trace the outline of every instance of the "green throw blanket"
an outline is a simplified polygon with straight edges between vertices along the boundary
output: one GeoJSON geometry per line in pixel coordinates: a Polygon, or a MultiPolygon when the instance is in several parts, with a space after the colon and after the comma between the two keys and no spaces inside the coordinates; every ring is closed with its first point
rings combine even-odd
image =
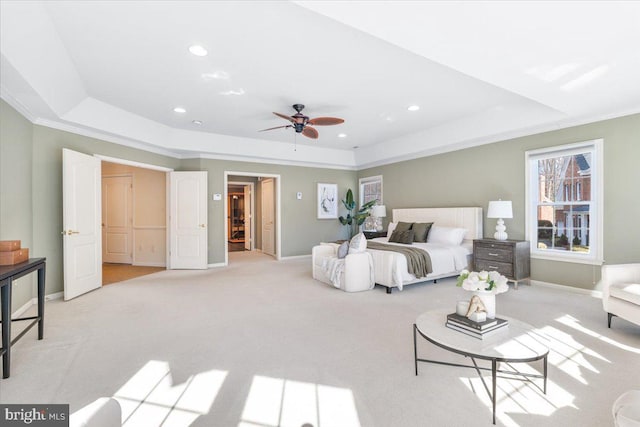
{"type": "Polygon", "coordinates": [[[428,253],[424,250],[408,246],[399,246],[382,243],[379,242],[367,241],[367,249],[397,252],[403,254],[407,260],[408,272],[418,278],[424,277],[433,271],[430,257],[428,253]]]}

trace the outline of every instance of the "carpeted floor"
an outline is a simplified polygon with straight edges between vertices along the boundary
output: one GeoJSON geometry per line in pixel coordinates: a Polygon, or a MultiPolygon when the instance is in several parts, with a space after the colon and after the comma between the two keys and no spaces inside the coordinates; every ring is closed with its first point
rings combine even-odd
{"type": "MultiPolygon", "coordinates": [[[[432,308],[452,307],[468,295],[450,279],[434,284],[416,284],[388,296],[382,288],[350,295],[311,279],[309,257],[279,262],[258,253],[242,252],[229,254],[230,266],[206,271],[164,271],[108,286],[67,302],[56,300],[46,303],[45,339],[39,342],[33,329],[13,347],[12,376],[0,382],[0,403],[69,403],[73,412],[101,396],[115,396],[123,406],[124,426],[297,426],[307,423],[316,427],[379,426],[383,427],[440,426],[491,426],[491,403],[474,370],[421,363],[418,377],[414,375],[412,325],[418,314],[432,308]]],[[[640,388],[640,327],[615,317],[609,330],[598,298],[543,287],[524,286],[498,296],[497,313],[527,321],[551,338],[548,393],[543,396],[536,384],[504,379],[498,381],[497,426],[612,426],[611,406],[616,397],[628,389],[640,388]]],[[[419,341],[419,355],[463,364],[466,360],[419,341]]],[[[540,372],[542,366],[534,364],[529,369],[540,372]]]]}

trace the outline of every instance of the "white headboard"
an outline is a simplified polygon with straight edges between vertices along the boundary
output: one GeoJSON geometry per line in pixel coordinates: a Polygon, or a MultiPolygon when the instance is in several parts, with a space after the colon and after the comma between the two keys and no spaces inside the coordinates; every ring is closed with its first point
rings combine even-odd
{"type": "Polygon", "coordinates": [[[451,208],[422,208],[400,209],[393,209],[393,222],[433,222],[436,226],[466,228],[468,231],[464,239],[469,241],[483,238],[483,209],[480,207],[455,207],[451,208]]]}

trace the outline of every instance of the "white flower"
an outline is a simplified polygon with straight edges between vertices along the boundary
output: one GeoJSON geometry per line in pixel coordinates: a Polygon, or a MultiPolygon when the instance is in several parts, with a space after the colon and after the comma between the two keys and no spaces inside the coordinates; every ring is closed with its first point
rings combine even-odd
{"type": "Polygon", "coordinates": [[[482,291],[489,292],[493,294],[498,294],[508,291],[508,279],[496,271],[481,271],[479,272],[469,271],[465,269],[460,274],[457,281],[457,285],[468,291],[482,291]]]}

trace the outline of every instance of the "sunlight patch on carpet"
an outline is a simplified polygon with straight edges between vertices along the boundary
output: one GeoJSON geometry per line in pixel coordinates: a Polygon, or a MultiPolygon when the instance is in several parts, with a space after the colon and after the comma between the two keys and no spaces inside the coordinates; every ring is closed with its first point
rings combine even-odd
{"type": "Polygon", "coordinates": [[[148,362],[121,387],[113,396],[120,404],[122,411],[122,427],[145,426],[153,425],[162,426],[189,426],[200,416],[208,413],[227,375],[226,371],[214,370],[203,372],[190,376],[184,383],[174,385],[168,363],[163,361],[152,361],[148,362]]]}
{"type": "Polygon", "coordinates": [[[259,426],[268,427],[298,427],[302,426],[343,427],[359,427],[360,424],[352,391],[348,389],[317,384],[260,376],[254,376],[242,415],[239,427],[259,426]]]}

